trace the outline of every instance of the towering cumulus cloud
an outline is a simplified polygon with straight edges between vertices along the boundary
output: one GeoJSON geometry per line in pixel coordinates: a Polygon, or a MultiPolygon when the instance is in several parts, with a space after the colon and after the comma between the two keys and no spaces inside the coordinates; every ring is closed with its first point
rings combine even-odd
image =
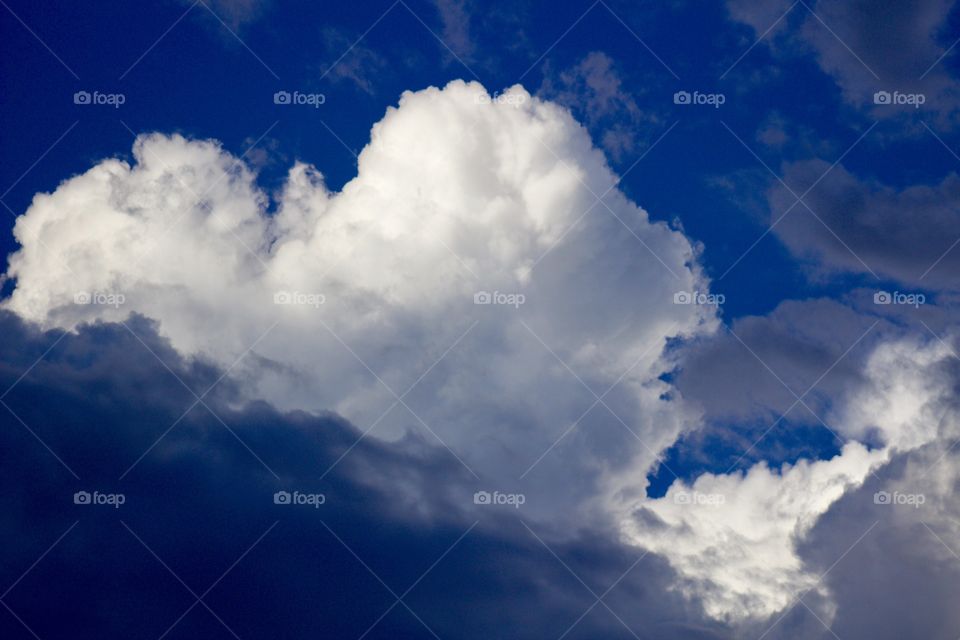
{"type": "Polygon", "coordinates": [[[670,389],[657,378],[673,366],[663,353],[667,337],[711,331],[715,321],[713,307],[674,303],[674,293],[706,289],[696,266],[696,250],[682,233],[657,222],[623,196],[601,153],[567,111],[516,87],[493,98],[477,83],[457,83],[407,94],[372,129],[370,144],[360,153],[357,176],[334,194],[314,167],[297,163],[274,200],[258,188],[250,168],[214,143],[156,134],[137,138],[132,165],[111,158],[34,200],[14,229],[22,249],[11,257],[9,273],[17,287],[3,306],[46,326],[72,327],[94,319],[120,320],[134,311],[159,321],[159,331],[181,354],[207,356],[246,383],[250,397],[263,397],[282,409],[335,410],[375,437],[396,438],[410,429],[454,451],[465,467],[492,487],[523,486],[532,513],[577,515],[614,471],[632,469],[642,495],[645,472],[685,426],[681,407],[663,396],[670,389]]]}

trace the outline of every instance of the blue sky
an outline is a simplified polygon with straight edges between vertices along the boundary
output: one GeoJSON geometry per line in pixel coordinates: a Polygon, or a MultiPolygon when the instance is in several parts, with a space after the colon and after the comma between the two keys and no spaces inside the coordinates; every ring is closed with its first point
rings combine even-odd
{"type": "Polygon", "coordinates": [[[955,407],[957,278],[960,261],[959,13],[951,2],[641,2],[482,3],[466,0],[329,3],[270,0],[179,0],[43,3],[0,0],[0,172],[2,283],[0,387],[8,462],[1,534],[13,558],[0,580],[4,635],[30,637],[180,637],[460,637],[811,638],[958,637],[960,618],[948,605],[960,590],[955,407]],[[325,496],[316,513],[270,499],[279,491],[325,496]],[[70,500],[78,491],[125,497],[118,510],[70,500]],[[236,583],[216,578],[246,553],[236,583]]]}

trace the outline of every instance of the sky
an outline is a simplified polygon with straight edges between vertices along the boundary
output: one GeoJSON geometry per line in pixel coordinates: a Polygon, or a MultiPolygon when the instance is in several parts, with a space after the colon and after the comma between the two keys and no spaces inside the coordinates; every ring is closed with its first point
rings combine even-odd
{"type": "Polygon", "coordinates": [[[911,3],[835,0],[496,3],[456,0],[332,3],[298,0],[175,0],[42,3],[0,0],[0,250],[0,481],[0,635],[5,638],[464,638],[955,639],[960,637],[960,463],[958,443],[960,216],[960,11],[946,0],[911,3]]]}

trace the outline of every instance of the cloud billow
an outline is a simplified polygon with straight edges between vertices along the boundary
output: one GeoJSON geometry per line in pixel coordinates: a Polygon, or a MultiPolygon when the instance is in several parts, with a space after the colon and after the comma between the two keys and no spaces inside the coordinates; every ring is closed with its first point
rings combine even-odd
{"type": "Polygon", "coordinates": [[[783,180],[799,195],[825,175],[800,204],[794,205],[797,197],[780,184],[773,184],[768,193],[771,222],[782,218],[773,230],[790,250],[822,272],[844,272],[861,273],[894,280],[914,288],[955,291],[957,286],[955,275],[960,259],[955,243],[960,235],[960,216],[957,212],[957,204],[960,199],[960,178],[952,172],[935,184],[915,184],[898,189],[874,180],[862,179],[852,174],[842,164],[830,169],[830,164],[818,158],[787,164],[783,180]]]}
{"type": "MultiPolygon", "coordinates": [[[[92,319],[120,320],[132,311],[153,318],[178,354],[207,357],[240,381],[248,398],[261,398],[284,410],[335,411],[374,437],[396,439],[412,431],[455,452],[467,472],[531,494],[527,507],[545,517],[575,518],[586,513],[609,473],[646,469],[688,424],[681,406],[664,398],[669,387],[657,378],[672,367],[663,349],[669,337],[709,332],[716,324],[715,306],[674,304],[676,291],[707,291],[693,245],[681,232],[654,220],[619,191],[617,179],[586,133],[563,108],[531,96],[519,86],[491,97],[479,84],[459,82],[407,94],[372,129],[370,142],[359,156],[358,176],[334,194],[314,167],[298,162],[273,202],[257,187],[253,171],[214,142],[157,134],[139,136],[132,165],[112,158],[36,197],[14,230],[22,249],[11,256],[8,274],[17,284],[4,307],[43,325],[70,328],[92,319]]],[[[637,472],[631,481],[642,490],[646,475],[637,472]]]]}

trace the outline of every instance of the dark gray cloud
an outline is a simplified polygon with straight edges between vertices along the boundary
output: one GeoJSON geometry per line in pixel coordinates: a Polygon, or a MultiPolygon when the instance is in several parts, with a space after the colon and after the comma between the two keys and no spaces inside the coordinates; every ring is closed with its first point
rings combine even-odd
{"type": "MultiPolygon", "coordinates": [[[[762,460],[775,464],[800,458],[821,459],[833,457],[849,436],[844,408],[852,396],[870,384],[864,369],[878,345],[911,337],[934,346],[949,340],[956,322],[955,302],[945,296],[920,306],[874,304],[875,289],[856,289],[840,300],[824,298],[783,302],[768,315],[743,317],[733,322],[729,329],[682,346],[684,353],[673,381],[680,394],[702,412],[704,422],[699,429],[686,433],[666,454],[669,467],[690,481],[704,471],[727,472],[732,467],[742,469],[762,460]]],[[[654,477],[657,488],[674,479],[669,470],[661,468],[654,477]]],[[[873,446],[883,444],[869,433],[855,435],[873,446]]]]}
{"type": "MultiPolygon", "coordinates": [[[[846,495],[822,518],[802,547],[804,558],[823,572],[830,570],[823,582],[835,596],[836,616],[832,628],[840,638],[866,637],[879,639],[924,638],[951,640],[960,635],[960,612],[955,605],[957,592],[960,587],[960,552],[960,512],[955,499],[960,483],[956,470],[960,461],[955,448],[951,451],[948,444],[957,436],[955,421],[948,439],[897,457],[857,490],[846,495]],[[904,495],[922,495],[925,502],[917,507],[907,504],[877,504],[873,498],[879,492],[904,495]],[[858,538],[865,533],[864,538],[851,549],[858,538]]],[[[792,637],[788,624],[776,637],[792,637]]],[[[803,617],[803,607],[799,605],[795,618],[803,617]]],[[[822,638],[833,637],[824,630],[822,638]]]]}
{"type": "Polygon", "coordinates": [[[692,345],[676,380],[677,387],[685,398],[699,404],[708,421],[749,422],[756,420],[771,421],[788,411],[791,421],[809,424],[820,422],[805,406],[796,404],[796,396],[802,396],[811,409],[821,415],[825,414],[833,399],[854,387],[860,379],[864,358],[883,333],[882,328],[869,336],[863,337],[876,319],[835,300],[820,299],[803,301],[785,301],[767,316],[749,316],[735,320],[730,329],[692,345]],[[856,344],[852,351],[841,359],[845,352],[856,344]],[[809,395],[802,395],[813,386],[809,395]]]}
{"type": "Polygon", "coordinates": [[[745,2],[741,0],[727,0],[730,17],[753,28],[755,38],[762,36],[777,56],[791,56],[812,54],[823,71],[833,78],[847,103],[870,112],[871,117],[880,118],[921,113],[925,115],[935,114],[942,126],[954,123],[958,104],[958,86],[948,70],[950,42],[944,42],[943,33],[952,4],[951,0],[933,0],[918,3],[900,2],[875,3],[868,0],[844,0],[835,2],[793,3],[788,0],[771,0],[767,2],[745,2]],[[875,104],[874,94],[879,91],[906,94],[923,94],[925,101],[919,111],[912,105],[875,104]]]}
{"type": "MultiPolygon", "coordinates": [[[[803,198],[810,209],[798,203],[777,225],[773,230],[794,254],[815,264],[817,269],[833,272],[873,273],[914,287],[956,290],[958,282],[954,276],[960,266],[960,250],[954,245],[960,237],[960,178],[952,172],[938,183],[929,185],[919,184],[897,189],[874,180],[859,179],[839,164],[803,198]]],[[[830,165],[819,158],[785,165],[784,181],[796,195],[802,194],[829,169],[830,165]]],[[[772,224],[797,200],[784,186],[776,182],[768,194],[772,224]]]]}
{"type": "MultiPolygon", "coordinates": [[[[3,601],[42,638],[107,638],[161,635],[196,600],[178,579],[199,595],[216,584],[203,601],[241,637],[359,637],[395,600],[385,585],[400,595],[416,582],[405,601],[441,638],[560,637],[604,591],[630,570],[604,600],[623,622],[600,604],[580,621],[567,638],[723,638],[719,624],[705,622],[698,607],[668,590],[673,575],[662,559],[616,543],[615,533],[584,527],[580,534],[561,536],[510,507],[475,508],[471,494],[476,489],[448,453],[412,435],[392,444],[365,438],[326,478],[322,474],[360,435],[355,428],[334,415],[281,414],[261,402],[239,406],[237,391],[227,378],[203,399],[230,430],[201,405],[193,408],[123,479],[119,478],[195,400],[187,387],[203,392],[223,374],[202,362],[185,362],[157,335],[151,322],[134,317],[127,324],[165,364],[161,364],[132,333],[117,324],[84,325],[77,334],[43,333],[6,314],[0,315],[0,386],[7,390],[29,369],[3,400],[79,477],[79,481],[5,408],[0,410],[0,538],[4,547],[3,589],[16,582],[3,601]],[[323,492],[327,502],[318,509],[272,503],[278,489],[323,492]],[[73,505],[73,493],[81,490],[125,494],[123,507],[73,505]],[[479,523],[418,583],[417,579],[475,522],[479,523]],[[17,579],[66,530],[70,532],[18,583],[17,579]],[[249,549],[249,553],[218,583],[218,578],[249,549]],[[169,566],[169,572],[136,537],[169,566]]],[[[201,603],[183,617],[169,637],[230,637],[229,633],[201,603]]],[[[434,637],[400,604],[379,622],[369,637],[434,637]]],[[[22,624],[6,610],[0,612],[0,636],[31,637],[22,624]]]]}
{"type": "MultiPolygon", "coordinates": [[[[943,62],[934,66],[946,50],[939,37],[952,3],[948,0],[933,0],[917,3],[888,2],[880,4],[866,0],[839,2],[818,2],[813,8],[817,15],[808,15],[802,27],[803,37],[813,46],[820,66],[836,80],[846,99],[855,105],[869,105],[877,117],[892,111],[889,105],[873,106],[873,93],[879,90],[906,93],[924,93],[927,100],[925,108],[937,111],[952,111],[956,108],[957,87],[943,62]]],[[[899,111],[910,111],[914,107],[902,107],[899,111]]]]}

